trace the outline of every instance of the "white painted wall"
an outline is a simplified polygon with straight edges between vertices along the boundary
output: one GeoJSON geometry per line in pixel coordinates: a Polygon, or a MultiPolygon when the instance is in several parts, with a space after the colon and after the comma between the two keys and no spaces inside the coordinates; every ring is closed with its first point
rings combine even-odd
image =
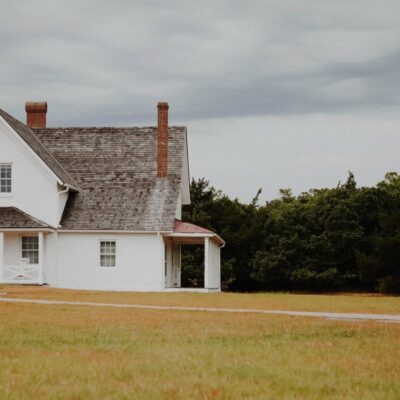
{"type": "Polygon", "coordinates": [[[5,232],[4,235],[4,265],[19,265],[21,257],[21,238],[22,234],[13,232],[5,232]]]}
{"type": "Polygon", "coordinates": [[[37,157],[17,135],[1,117],[0,120],[0,163],[12,163],[12,194],[4,194],[0,193],[0,207],[14,206],[31,215],[53,226],[58,226],[59,222],[60,208],[60,200],[57,191],[57,178],[37,157]]]}
{"type": "Polygon", "coordinates": [[[57,276],[57,258],[58,232],[53,232],[51,233],[46,233],[44,236],[44,257],[42,267],[43,279],[44,283],[52,284],[52,282],[56,282],[57,276]]]}
{"type": "MultiPolygon", "coordinates": [[[[168,276],[165,278],[164,243],[162,237],[155,234],[133,234],[77,233],[48,232],[44,233],[42,264],[43,268],[43,282],[56,287],[76,289],[143,291],[160,291],[167,287],[177,288],[181,287],[180,276],[180,244],[173,246],[171,242],[167,242],[167,264],[168,276]],[[100,240],[117,240],[117,267],[100,267],[100,240]],[[177,280],[172,277],[175,276],[173,267],[175,267],[177,280]]],[[[220,247],[210,238],[205,238],[205,289],[220,289],[220,247]]],[[[21,257],[21,236],[37,235],[37,232],[4,232],[4,239],[4,250],[3,259],[4,265],[19,265],[21,257]]]]}
{"type": "Polygon", "coordinates": [[[0,282],[3,278],[3,271],[2,267],[4,264],[4,233],[2,232],[0,232],[0,282]]]}
{"type": "MultiPolygon", "coordinates": [[[[65,233],[59,232],[57,240],[57,270],[48,275],[48,284],[55,286],[65,288],[104,290],[162,290],[164,285],[164,244],[162,238],[155,234],[94,234],[65,233]],[[100,267],[100,240],[116,240],[117,267],[100,267]]],[[[50,260],[46,259],[46,272],[49,268],[50,260]]],[[[49,245],[48,241],[47,250],[49,245]]]]}

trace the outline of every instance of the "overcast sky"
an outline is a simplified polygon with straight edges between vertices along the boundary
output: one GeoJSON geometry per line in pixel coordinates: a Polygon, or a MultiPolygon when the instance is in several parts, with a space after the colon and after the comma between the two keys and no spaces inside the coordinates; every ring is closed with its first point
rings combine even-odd
{"type": "Polygon", "coordinates": [[[213,185],[230,195],[249,202],[259,187],[263,188],[263,199],[277,198],[279,188],[292,188],[295,193],[318,187],[330,187],[346,179],[348,169],[353,171],[360,185],[374,185],[388,171],[400,171],[400,2],[380,0],[312,1],[266,0],[160,1],[72,1],[1,1],[0,22],[0,107],[25,121],[24,104],[25,100],[48,100],[48,126],[156,125],[156,101],[168,101],[170,105],[170,123],[188,126],[191,175],[207,177],[213,185]]]}

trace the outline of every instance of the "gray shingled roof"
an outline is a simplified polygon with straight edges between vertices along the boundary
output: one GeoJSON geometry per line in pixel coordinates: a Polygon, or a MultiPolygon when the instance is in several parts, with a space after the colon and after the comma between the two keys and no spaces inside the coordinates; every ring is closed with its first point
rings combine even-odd
{"type": "Polygon", "coordinates": [[[11,228],[33,228],[37,229],[44,228],[52,228],[52,227],[22,211],[15,207],[0,207],[0,229],[11,228]]]}
{"type": "Polygon", "coordinates": [[[16,132],[35,152],[46,164],[64,184],[67,184],[76,189],[79,188],[72,178],[68,173],[57,161],[40,141],[30,128],[10,115],[4,111],[0,109],[0,114],[6,121],[16,132]]]}
{"type": "Polygon", "coordinates": [[[157,127],[135,128],[50,128],[34,130],[44,145],[68,172],[79,186],[79,192],[70,194],[61,223],[61,230],[121,230],[144,231],[173,231],[174,221],[181,181],[181,173],[186,137],[186,127],[169,127],[169,154],[167,178],[157,178],[156,158],[157,152],[157,127]]]}

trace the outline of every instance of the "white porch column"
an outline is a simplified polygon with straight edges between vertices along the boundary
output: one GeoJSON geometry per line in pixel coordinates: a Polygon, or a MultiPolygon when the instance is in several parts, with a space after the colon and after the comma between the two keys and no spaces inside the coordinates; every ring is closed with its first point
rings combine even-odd
{"type": "Polygon", "coordinates": [[[38,240],[39,260],[39,284],[42,285],[43,283],[43,274],[44,254],[44,237],[43,232],[39,232],[38,235],[38,240]]]}
{"type": "Polygon", "coordinates": [[[4,261],[4,232],[0,232],[0,283],[3,282],[4,278],[4,267],[3,269],[4,261]]]}
{"type": "Polygon", "coordinates": [[[210,268],[211,263],[209,251],[209,239],[207,236],[204,241],[204,269],[205,267],[204,274],[204,288],[207,289],[209,288],[209,284],[210,268]]]}
{"type": "Polygon", "coordinates": [[[220,290],[221,288],[221,280],[220,273],[221,275],[220,264],[220,246],[216,243],[210,238],[206,238],[205,241],[205,272],[204,270],[205,283],[204,287],[207,289],[220,290]]]}

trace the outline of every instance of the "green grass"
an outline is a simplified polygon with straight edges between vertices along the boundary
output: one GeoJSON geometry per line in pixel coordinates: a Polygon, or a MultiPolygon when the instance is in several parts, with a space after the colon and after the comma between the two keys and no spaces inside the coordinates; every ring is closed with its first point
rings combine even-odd
{"type": "MultiPolygon", "coordinates": [[[[0,399],[253,399],[398,399],[400,391],[400,325],[368,322],[357,323],[328,321],[321,319],[241,314],[97,308],[93,307],[0,303],[0,399]]],[[[90,301],[156,302],[165,304],[177,302],[181,305],[246,306],[282,305],[286,309],[292,304],[291,295],[244,295],[142,294],[60,291],[42,288],[2,287],[3,296],[69,299],[77,297],[90,301]]],[[[395,312],[398,298],[366,297],[367,311],[395,312]],[[372,302],[383,299],[378,307],[373,307],[372,302]]],[[[365,301],[363,296],[335,296],[342,310],[360,310],[365,301]]],[[[297,306],[309,309],[319,296],[297,296],[297,306]]],[[[324,295],[320,303],[326,305],[324,295]]]]}

